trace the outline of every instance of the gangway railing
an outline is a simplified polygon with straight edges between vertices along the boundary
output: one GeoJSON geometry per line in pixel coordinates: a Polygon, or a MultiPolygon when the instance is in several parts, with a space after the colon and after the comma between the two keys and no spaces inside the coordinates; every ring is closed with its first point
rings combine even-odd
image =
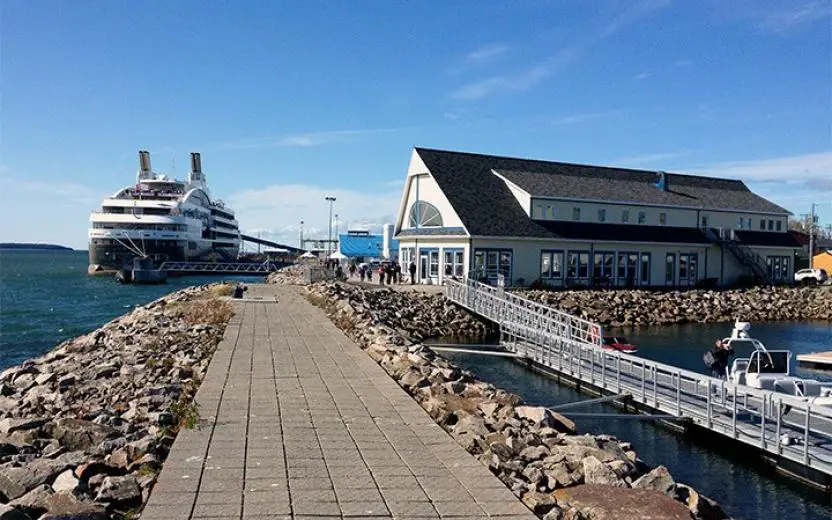
{"type": "Polygon", "coordinates": [[[794,396],[750,387],[634,356],[601,348],[602,329],[599,325],[493,287],[471,280],[460,282],[448,280],[444,291],[448,299],[498,324],[504,349],[546,368],[595,387],[608,394],[629,394],[636,403],[664,414],[686,419],[697,425],[825,474],[828,478],[832,476],[832,409],[794,396]]]}
{"type": "Polygon", "coordinates": [[[277,270],[283,265],[272,262],[251,263],[241,262],[186,262],[166,261],[159,266],[159,270],[171,272],[196,273],[228,273],[232,274],[239,273],[243,274],[248,273],[269,273],[277,270]]]}

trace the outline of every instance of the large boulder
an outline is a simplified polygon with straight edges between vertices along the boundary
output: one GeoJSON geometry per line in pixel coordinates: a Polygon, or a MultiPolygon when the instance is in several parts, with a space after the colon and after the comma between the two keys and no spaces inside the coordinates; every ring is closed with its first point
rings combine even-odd
{"type": "Polygon", "coordinates": [[[38,459],[22,467],[10,467],[0,469],[0,494],[8,501],[16,499],[38,486],[52,481],[55,477],[67,468],[66,464],[59,461],[47,459],[38,459]]]}
{"type": "Polygon", "coordinates": [[[42,516],[37,520],[106,520],[106,510],[101,506],[93,503],[78,499],[74,494],[63,492],[61,493],[56,493],[50,497],[48,504],[48,512],[42,516]]]}
{"type": "Polygon", "coordinates": [[[629,487],[626,482],[617,476],[613,470],[594,456],[588,456],[582,460],[584,479],[587,484],[595,484],[606,485],[616,487],[629,487]]]}
{"type": "Polygon", "coordinates": [[[647,518],[654,520],[691,520],[691,516],[686,506],[655,490],[639,489],[628,489],[604,485],[584,484],[568,488],[556,490],[553,494],[557,501],[557,506],[564,510],[573,508],[580,512],[582,516],[594,520],[641,520],[647,518]]]}
{"type": "Polygon", "coordinates": [[[65,418],[57,421],[48,426],[51,437],[57,440],[68,450],[87,450],[98,445],[102,442],[118,435],[119,431],[111,427],[77,419],[65,418]]]}
{"type": "Polygon", "coordinates": [[[9,435],[17,431],[29,430],[38,428],[46,424],[47,420],[40,418],[6,418],[0,421],[0,435],[9,435]]]}
{"type": "Polygon", "coordinates": [[[130,475],[119,477],[107,477],[103,479],[96,498],[96,502],[104,502],[109,503],[123,507],[129,507],[137,505],[141,503],[142,497],[141,489],[135,477],[130,475]]]}
{"type": "Polygon", "coordinates": [[[663,493],[673,498],[676,493],[676,485],[671,475],[665,466],[658,466],[633,482],[633,488],[652,489],[663,493]]]}
{"type": "Polygon", "coordinates": [[[728,518],[726,514],[718,504],[713,500],[699,493],[691,487],[677,482],[676,486],[677,494],[676,498],[687,506],[691,514],[698,520],[722,520],[728,518]]]}
{"type": "Polygon", "coordinates": [[[43,484],[33,489],[24,495],[10,502],[9,505],[17,508],[33,518],[38,518],[48,510],[49,500],[54,493],[48,485],[43,484]]]}
{"type": "Polygon", "coordinates": [[[565,433],[573,433],[577,430],[574,422],[544,407],[536,406],[518,406],[514,408],[515,414],[519,419],[530,421],[535,426],[539,428],[544,427],[549,427],[565,433]]]}

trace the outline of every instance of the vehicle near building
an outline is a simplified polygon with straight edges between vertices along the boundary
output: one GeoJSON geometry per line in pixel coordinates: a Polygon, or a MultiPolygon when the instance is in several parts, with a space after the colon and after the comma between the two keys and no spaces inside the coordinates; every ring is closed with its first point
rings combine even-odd
{"type": "Polygon", "coordinates": [[[817,284],[824,283],[828,278],[828,274],[824,269],[818,268],[811,269],[810,267],[806,269],[802,269],[796,272],[794,276],[795,282],[801,284],[817,284]]]}

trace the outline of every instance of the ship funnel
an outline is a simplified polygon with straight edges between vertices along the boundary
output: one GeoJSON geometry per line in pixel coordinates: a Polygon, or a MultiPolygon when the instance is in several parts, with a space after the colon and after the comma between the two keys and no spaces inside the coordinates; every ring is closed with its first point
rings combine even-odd
{"type": "Polygon", "coordinates": [[[191,153],[191,171],[195,173],[202,173],[201,166],[201,157],[200,153],[191,153]]]}
{"type": "Polygon", "coordinates": [[[148,151],[143,151],[139,151],[140,170],[142,174],[149,176],[151,172],[151,164],[150,155],[148,151]]]}

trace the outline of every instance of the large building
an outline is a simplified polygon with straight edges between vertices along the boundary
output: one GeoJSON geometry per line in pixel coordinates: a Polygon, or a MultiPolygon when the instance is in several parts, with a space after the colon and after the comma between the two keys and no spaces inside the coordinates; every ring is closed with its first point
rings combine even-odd
{"type": "Polygon", "coordinates": [[[527,285],[537,281],[554,286],[692,286],[703,279],[722,286],[735,283],[743,278],[775,283],[792,281],[794,256],[800,246],[788,232],[789,211],[751,192],[742,181],[680,174],[501,157],[419,148],[413,149],[395,229],[402,265],[417,264],[417,279],[423,283],[441,283],[445,278],[470,276],[496,283],[499,273],[507,285],[527,285]]]}

